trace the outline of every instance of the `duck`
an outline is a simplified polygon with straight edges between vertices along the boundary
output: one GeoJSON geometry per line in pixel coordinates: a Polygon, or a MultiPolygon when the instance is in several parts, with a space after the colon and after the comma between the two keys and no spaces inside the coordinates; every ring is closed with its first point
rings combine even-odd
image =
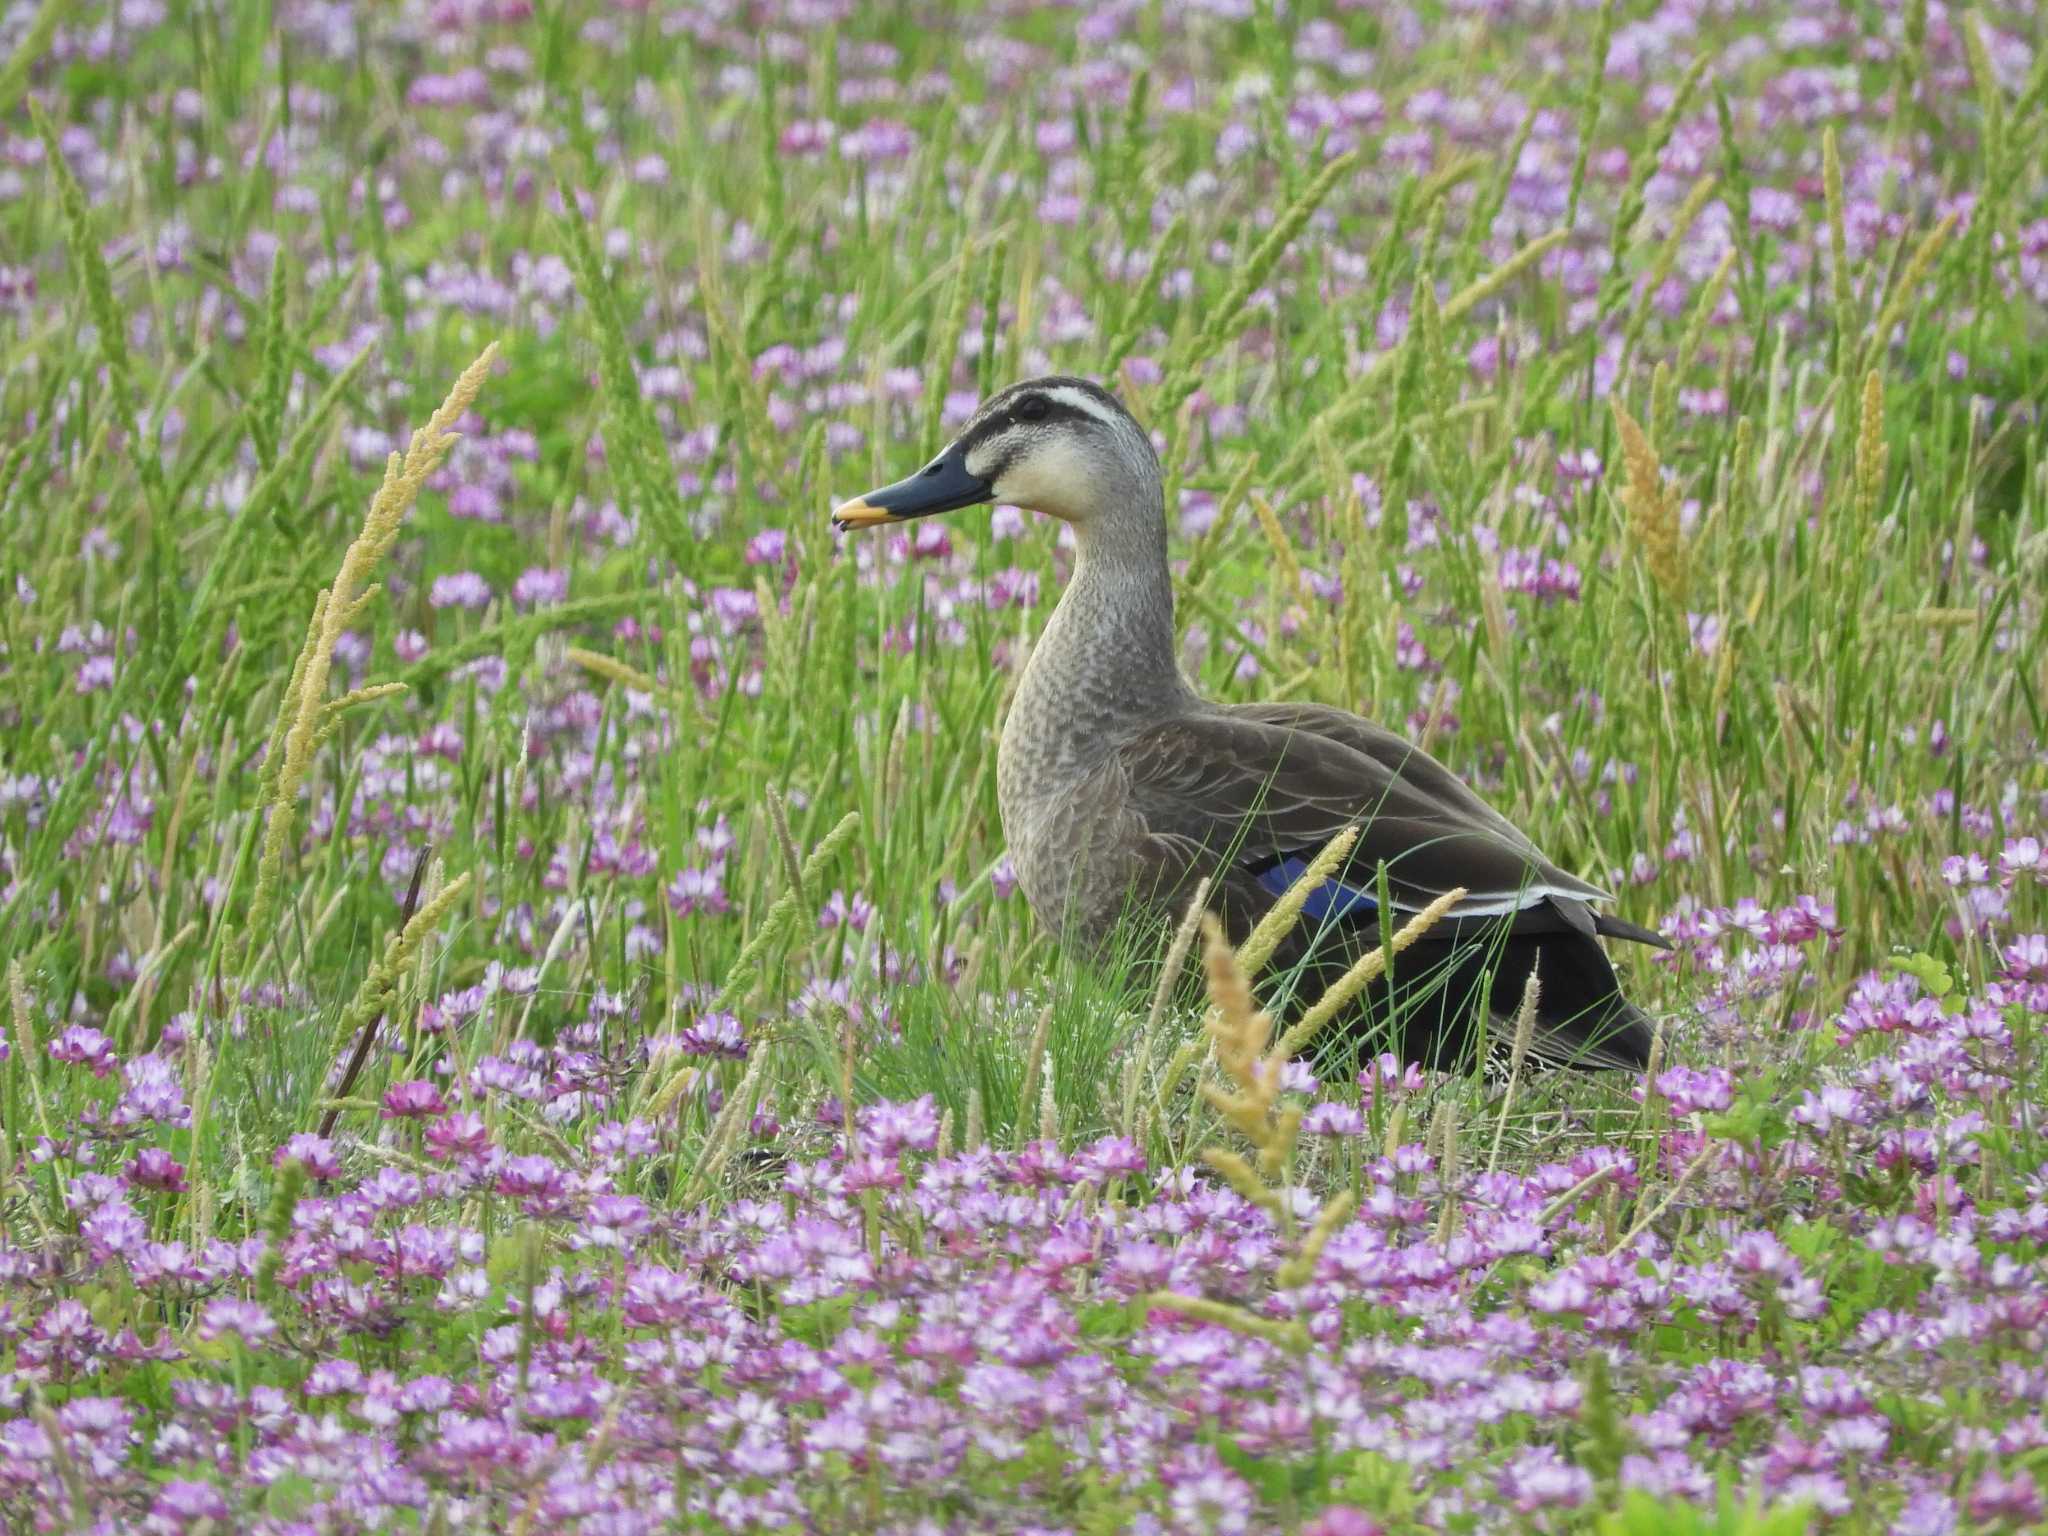
{"type": "Polygon", "coordinates": [[[1602,910],[1611,894],[1561,867],[1450,770],[1406,738],[1339,706],[1295,701],[1220,703],[1201,696],[1180,670],[1162,471],[1151,437],[1113,392],[1081,377],[1053,375],[1019,381],[985,400],[953,439],[916,473],[835,507],[831,520],[840,531],[877,528],[996,502],[1045,515],[1071,527],[1076,556],[1071,575],[1021,671],[999,739],[996,789],[1007,852],[1035,919],[1062,945],[1102,954],[1132,917],[1172,923],[1204,878],[1212,910],[1239,943],[1340,832],[1357,829],[1348,859],[1314,890],[1275,961],[1305,1001],[1402,921],[1456,889],[1463,895],[1360,1001],[1363,1034],[1398,1043],[1403,1061],[1449,1067],[1519,1013],[1531,972],[1537,977],[1534,1025],[1526,1047],[1544,1065],[1642,1070],[1656,1034],[1647,1015],[1625,998],[1603,939],[1669,948],[1661,936],[1602,910]]]}

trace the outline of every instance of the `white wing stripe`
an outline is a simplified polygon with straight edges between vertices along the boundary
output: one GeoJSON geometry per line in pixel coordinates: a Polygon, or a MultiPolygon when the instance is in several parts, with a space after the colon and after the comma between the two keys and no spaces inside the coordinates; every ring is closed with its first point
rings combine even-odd
{"type": "MultiPolygon", "coordinates": [[[[1607,901],[1613,898],[1602,890],[1589,894],[1586,890],[1536,883],[1511,893],[1472,896],[1450,908],[1447,915],[1454,917],[1502,915],[1531,908],[1552,897],[1576,901],[1607,901]]],[[[1397,898],[1393,904],[1402,910],[1413,911],[1421,909],[1422,903],[1408,903],[1397,898]]]]}

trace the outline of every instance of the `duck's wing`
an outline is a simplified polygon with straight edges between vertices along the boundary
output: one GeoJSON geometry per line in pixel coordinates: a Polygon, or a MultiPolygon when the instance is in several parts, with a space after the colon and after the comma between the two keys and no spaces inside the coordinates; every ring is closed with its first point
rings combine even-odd
{"type": "Polygon", "coordinates": [[[1553,867],[1528,836],[1486,802],[1463,781],[1411,741],[1355,713],[1332,706],[1312,703],[1257,703],[1223,708],[1223,715],[1269,725],[1288,732],[1310,734],[1341,745],[1370,760],[1378,770],[1453,819],[1486,829],[1548,868],[1557,879],[1571,885],[1586,899],[1612,899],[1605,891],[1553,867]]]}
{"type": "Polygon", "coordinates": [[[1603,890],[1555,866],[1527,837],[1421,749],[1353,714],[1321,706],[1266,704],[1205,710],[1150,726],[1118,749],[1130,801],[1164,862],[1214,869],[1278,895],[1337,832],[1356,825],[1361,833],[1345,870],[1313,899],[1310,916],[1338,915],[1376,902],[1378,868],[1385,864],[1388,900],[1399,910],[1415,911],[1455,887],[1468,893],[1449,913],[1454,918],[1508,916],[1593,933],[1608,926],[1587,904],[1611,899],[1603,890]]]}

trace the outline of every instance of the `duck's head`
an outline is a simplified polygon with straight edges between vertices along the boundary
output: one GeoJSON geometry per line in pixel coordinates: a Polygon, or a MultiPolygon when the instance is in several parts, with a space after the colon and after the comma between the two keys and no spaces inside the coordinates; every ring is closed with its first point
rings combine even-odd
{"type": "Polygon", "coordinates": [[[1114,516],[1160,519],[1158,460],[1146,433],[1110,392],[1077,377],[1048,376],[1017,383],[983,403],[958,436],[917,473],[839,506],[831,516],[842,530],[897,522],[998,501],[1061,518],[1084,530],[1114,516]]]}

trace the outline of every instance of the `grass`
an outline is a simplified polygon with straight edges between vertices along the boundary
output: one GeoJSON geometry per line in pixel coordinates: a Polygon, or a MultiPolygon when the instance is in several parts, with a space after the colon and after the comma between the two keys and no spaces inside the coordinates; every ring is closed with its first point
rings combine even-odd
{"type": "MultiPolygon", "coordinates": [[[[1713,1262],[1747,1225],[1777,1233],[1827,1297],[1820,1317],[1659,1313],[1661,1332],[1544,1357],[1584,1406],[1417,1465],[1318,1431],[1315,1457],[1269,1448],[1215,1397],[1284,1390],[1157,1378],[1219,1494],[1160,1452],[1087,1450],[1013,1415],[1036,1460],[975,1463],[937,1490],[880,1457],[821,1461],[804,1515],[823,1529],[957,1519],[1012,1495],[1053,1528],[1154,1518],[1205,1528],[1302,1528],[1339,1505],[1395,1527],[1654,1521],[1641,1416],[1708,1360],[1835,1363],[1886,1378],[1891,1487],[1815,1463],[1818,1491],[1768,1463],[1768,1424],[1692,1447],[1710,1485],[1877,1530],[1922,1494],[1988,1529],[2039,1452],[1941,1452],[1926,1404],[1995,1434],[2025,1393],[1962,1401],[1953,1351],[1890,1376],[1854,1319],[1940,1291],[1870,1236],[1919,1205],[2032,1271],[2034,1246],[1990,1234],[2041,1162],[2028,972],[2007,951],[2045,923],[2025,844],[2047,821],[2042,156],[2048,140],[2048,40],[2027,7],[1703,16],[1634,4],[1555,11],[1104,8],[1083,41],[1076,12],[833,6],[834,22],[550,4],[509,20],[180,1],[103,29],[30,6],[3,25],[0,288],[0,938],[12,979],[1,1209],[20,1329],[0,1343],[0,1413],[61,1444],[83,1397],[121,1399],[150,1431],[190,1416],[179,1382],[302,1393],[313,1362],[559,1382],[561,1338],[590,1338],[599,1380],[624,1383],[625,1259],[689,1269],[820,1346],[879,1280],[791,1300],[704,1257],[814,1158],[858,1166],[864,1114],[931,1096],[930,1154],[1130,1141],[1145,1168],[1102,1177],[1067,1215],[1235,1199],[1198,1168],[1226,1132],[1195,1088],[1215,1078],[1189,981],[1148,1030],[1158,935],[1099,965],[1057,953],[1012,889],[995,808],[994,730],[1070,559],[1046,522],[992,528],[984,512],[842,546],[827,510],[928,456],[976,396],[1039,370],[1103,377],[1162,440],[1189,670],[1214,697],[1321,699],[1406,727],[1569,867],[1619,888],[1623,915],[1681,938],[1670,964],[1627,959],[1629,992],[1664,1021],[1663,1062],[1730,1078],[1700,1098],[1536,1070],[1294,1090],[1361,1117],[1264,1172],[1313,1192],[1421,1200],[1440,1244],[1508,1199],[1476,1174],[1529,1180],[1546,1242],[1460,1293],[1466,1316],[1526,1315],[1529,1286],[1637,1235],[1645,1266],[1713,1262]],[[293,1140],[333,1120],[330,1204],[427,1169],[433,1221],[473,1233],[482,1297],[440,1306],[367,1250],[349,1257],[375,1326],[317,1292],[293,1140]],[[1922,997],[1968,998],[1979,1053],[1927,1086],[1896,1028],[1858,1034],[1877,968],[1903,958],[1922,997]],[[269,1269],[153,1288],[92,1218],[121,1198],[155,1243],[271,1242],[269,1269]],[[422,1080],[481,1117],[490,1152],[443,1161],[386,1092],[422,1080]],[[1826,1086],[1893,1084],[1892,1117],[1828,1139],[1789,1116],[1826,1086]],[[206,1330],[207,1303],[244,1295],[291,1320],[292,1349],[206,1330]],[[644,1200],[659,1220],[622,1249],[580,1246],[597,1194],[644,1200]],[[103,1342],[73,1362],[35,1332],[63,1298],[83,1301],[103,1342]],[[505,1160],[541,1156],[583,1181],[561,1199],[503,1179],[505,1160]],[[1951,1150],[1909,1175],[1859,1161],[1910,1131],[1951,1150]],[[191,1351],[157,1363],[111,1349],[123,1327],[191,1351]],[[686,1032],[725,1012],[746,1044],[724,1055],[686,1032]],[[1587,1473],[1550,1498],[1532,1447],[1587,1473]],[[1638,1160],[1626,1179],[1574,1161],[1620,1146],[1638,1160]],[[487,1322],[515,1328],[516,1362],[490,1352],[487,1322]]],[[[9,1517],[43,1524],[149,1510],[171,1473],[224,1483],[276,1436],[245,1414],[210,1451],[5,1449],[9,1517]],[[54,1454],[68,1506],[30,1497],[54,1454]]],[[[579,1528],[520,1477],[418,1455],[392,1441],[444,1528],[579,1528]]],[[[1318,1350],[1420,1326],[1335,1234],[1318,1350]]],[[[786,1196],[853,1224],[870,1259],[925,1252],[909,1194],[882,1183],[786,1196]]],[[[1255,1200],[1228,1215],[1245,1251],[1161,1285],[1279,1318],[1255,1200]]],[[[691,1462],[661,1522],[798,1518],[739,1472],[691,1462]]],[[[596,1445],[578,1484],[624,1500],[661,1437],[600,1407],[561,1443],[596,1445]]],[[[1239,1326],[1086,1310],[1075,1315],[1133,1380],[1159,1329],[1239,1326]]],[[[318,1529],[368,1517],[294,1462],[318,1529]]],[[[1987,1377],[2025,1354],[1977,1343],[1987,1377]]]]}

